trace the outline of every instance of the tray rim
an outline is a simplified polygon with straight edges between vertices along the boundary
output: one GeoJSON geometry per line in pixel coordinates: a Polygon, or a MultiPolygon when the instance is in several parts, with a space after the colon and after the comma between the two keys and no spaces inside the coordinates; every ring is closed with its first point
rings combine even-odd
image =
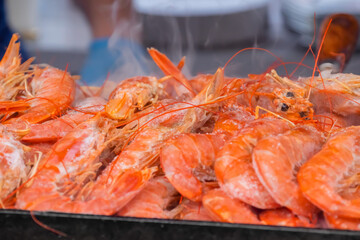
{"type": "Polygon", "coordinates": [[[304,233],[324,235],[356,236],[360,237],[360,231],[319,228],[290,227],[282,226],[264,225],[248,224],[228,223],[220,222],[198,221],[186,220],[168,219],[146,218],[127,217],[115,216],[111,216],[88,214],[77,214],[60,212],[46,211],[31,211],[16,209],[0,209],[0,217],[6,215],[13,215],[29,216],[34,215],[38,217],[63,218],[83,219],[92,220],[119,222],[146,223],[165,225],[169,224],[172,225],[195,226],[200,227],[216,227],[223,228],[244,229],[248,229],[264,231],[275,231],[299,233],[304,233]]]}

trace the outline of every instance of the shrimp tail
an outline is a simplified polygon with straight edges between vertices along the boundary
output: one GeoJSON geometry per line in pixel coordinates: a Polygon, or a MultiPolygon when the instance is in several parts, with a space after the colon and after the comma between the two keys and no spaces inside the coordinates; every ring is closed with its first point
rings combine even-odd
{"type": "Polygon", "coordinates": [[[220,97],[221,95],[221,91],[224,86],[225,83],[224,78],[224,69],[222,68],[218,68],[218,69],[214,75],[213,79],[209,82],[207,86],[195,97],[195,101],[197,100],[198,102],[203,103],[208,103],[214,101],[220,97]]]}
{"type": "Polygon", "coordinates": [[[9,65],[11,65],[14,58],[18,57],[20,48],[20,43],[18,42],[19,36],[18,34],[13,34],[7,49],[1,61],[0,62],[0,66],[6,67],[9,65]]]}
{"type": "Polygon", "coordinates": [[[149,48],[148,51],[150,55],[158,67],[162,70],[165,75],[170,75],[174,77],[174,79],[184,86],[194,97],[195,93],[190,84],[188,80],[183,74],[180,70],[179,68],[182,68],[184,60],[182,59],[180,62],[178,67],[175,66],[166,55],[153,48],[149,48]]]}

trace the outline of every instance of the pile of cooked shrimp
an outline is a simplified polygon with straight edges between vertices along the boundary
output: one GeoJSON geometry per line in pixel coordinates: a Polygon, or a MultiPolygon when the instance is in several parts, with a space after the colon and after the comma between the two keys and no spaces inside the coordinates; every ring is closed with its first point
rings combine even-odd
{"type": "Polygon", "coordinates": [[[4,57],[0,63],[0,203],[2,207],[38,211],[51,211],[151,218],[175,219],[322,228],[360,229],[360,125],[360,76],[349,74],[334,74],[324,71],[318,76],[294,79],[279,76],[275,70],[245,78],[226,77],[222,67],[213,74],[204,74],[188,79],[181,71],[184,59],[176,66],[166,56],[154,49],[149,49],[149,54],[166,76],[160,78],[149,76],[135,77],[121,81],[106,99],[92,88],[78,87],[75,80],[69,73],[49,66],[31,64],[33,59],[20,63],[18,36],[14,35],[4,57]]]}

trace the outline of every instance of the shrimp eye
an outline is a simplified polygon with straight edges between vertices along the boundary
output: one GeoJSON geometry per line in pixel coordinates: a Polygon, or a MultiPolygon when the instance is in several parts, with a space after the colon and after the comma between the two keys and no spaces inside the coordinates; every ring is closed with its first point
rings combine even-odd
{"type": "Polygon", "coordinates": [[[287,104],[283,103],[281,107],[281,111],[286,112],[289,108],[289,106],[287,104]]]}
{"type": "Polygon", "coordinates": [[[302,118],[308,115],[307,112],[301,112],[299,113],[301,118],[302,118]]]}
{"type": "Polygon", "coordinates": [[[287,92],[286,95],[286,97],[290,98],[295,97],[294,93],[292,92],[287,92]]]}

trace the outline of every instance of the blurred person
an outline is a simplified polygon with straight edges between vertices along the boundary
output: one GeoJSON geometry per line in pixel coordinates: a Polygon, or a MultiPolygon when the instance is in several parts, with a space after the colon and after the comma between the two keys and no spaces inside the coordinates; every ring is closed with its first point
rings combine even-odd
{"type": "Polygon", "coordinates": [[[131,0],[73,0],[86,16],[91,28],[93,39],[90,45],[88,55],[81,72],[82,79],[88,85],[102,85],[109,74],[119,73],[117,79],[111,78],[111,80],[117,82],[129,77],[148,73],[145,51],[143,47],[138,43],[141,29],[133,10],[131,0]]]}

